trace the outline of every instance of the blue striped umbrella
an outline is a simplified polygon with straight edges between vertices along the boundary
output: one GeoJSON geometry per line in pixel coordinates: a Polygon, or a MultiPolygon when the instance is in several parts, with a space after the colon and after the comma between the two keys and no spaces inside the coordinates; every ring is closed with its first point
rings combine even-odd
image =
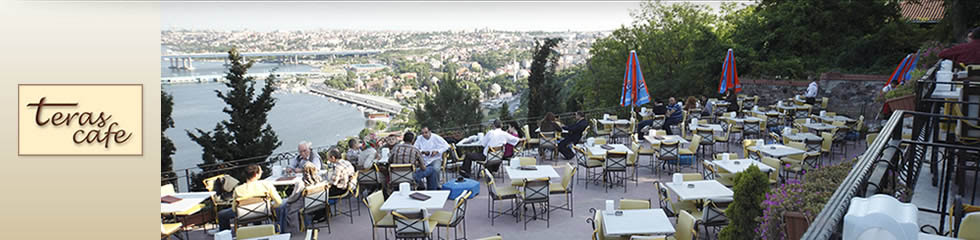
{"type": "Polygon", "coordinates": [[[626,69],[620,102],[621,106],[639,106],[650,102],[649,94],[645,83],[637,56],[635,51],[630,51],[629,58],[626,69]]]}
{"type": "Polygon", "coordinates": [[[734,53],[732,49],[728,49],[723,65],[722,73],[720,78],[719,85],[719,94],[724,94],[728,90],[732,90],[736,92],[741,92],[741,86],[739,81],[734,53]]]}

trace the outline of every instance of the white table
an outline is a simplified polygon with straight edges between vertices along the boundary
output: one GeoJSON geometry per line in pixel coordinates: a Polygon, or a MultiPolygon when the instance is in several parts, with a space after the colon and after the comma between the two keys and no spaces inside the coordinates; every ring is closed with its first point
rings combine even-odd
{"type": "Polygon", "coordinates": [[[391,211],[401,209],[442,209],[450,194],[450,191],[446,190],[430,191],[413,191],[408,195],[403,195],[399,193],[397,189],[396,189],[383,204],[380,209],[384,211],[391,211]],[[425,194],[431,197],[427,200],[423,201],[412,199],[409,195],[416,192],[425,194]]]}
{"type": "Polygon", "coordinates": [[[777,158],[790,155],[802,154],[806,151],[779,144],[768,144],[763,146],[759,149],[758,146],[752,146],[748,148],[751,150],[756,150],[763,154],[777,158]]]}
{"type": "Polygon", "coordinates": [[[186,211],[192,208],[196,205],[206,200],[211,198],[216,192],[186,192],[184,193],[177,193],[172,196],[182,199],[178,201],[173,203],[165,203],[161,202],[161,213],[176,213],[186,211]]]}
{"type": "Polygon", "coordinates": [[[837,116],[819,116],[818,114],[817,118],[823,121],[834,122],[834,121],[851,122],[856,121],[853,119],[849,118],[845,116],[835,115],[837,116]]]}
{"type": "Polygon", "coordinates": [[[712,131],[719,132],[723,131],[723,130],[720,124],[701,124],[693,125],[689,124],[689,130],[693,131],[697,128],[701,127],[702,128],[708,128],[712,130],[712,131]]]}
{"type": "Polygon", "coordinates": [[[603,119],[599,119],[601,120],[597,120],[597,122],[606,125],[626,125],[630,124],[630,121],[625,119],[611,120],[603,119]]]}
{"type": "Polygon", "coordinates": [[[603,222],[606,236],[645,234],[661,234],[668,235],[673,234],[675,230],[665,213],[662,209],[638,209],[636,210],[620,210],[624,213],[620,216],[616,216],[613,212],[600,211],[603,216],[603,222]]]}
{"type": "MultiPolygon", "coordinates": [[[[602,145],[598,145],[589,146],[587,147],[593,156],[605,156],[606,154],[607,150],[603,148],[602,149],[602,145]]],[[[606,144],[612,147],[614,148],[608,151],[619,152],[624,152],[630,154],[633,152],[627,147],[623,144],[606,144]]]]}
{"type": "Polygon", "coordinates": [[[534,179],[548,177],[552,181],[562,178],[552,166],[548,165],[535,165],[536,170],[522,170],[518,168],[515,168],[508,166],[504,168],[512,182],[519,182],[525,179],[533,180],[534,179]]]}
{"type": "Polygon", "coordinates": [[[764,112],[756,110],[751,110],[750,112],[763,115],[768,115],[766,116],[773,115],[782,115],[782,113],[776,111],[770,110],[766,112],[764,112]]]}
{"type": "Polygon", "coordinates": [[[819,141],[823,139],[815,134],[807,132],[808,133],[792,133],[784,135],[786,137],[791,140],[801,142],[805,142],[805,140],[819,141]]]}
{"type": "Polygon", "coordinates": [[[820,131],[828,131],[836,128],[836,126],[828,124],[822,123],[811,123],[807,124],[803,124],[803,126],[813,130],[820,131]]]}
{"type": "Polygon", "coordinates": [[[700,181],[685,181],[679,184],[671,182],[663,185],[676,195],[680,201],[707,199],[716,198],[726,198],[733,197],[733,191],[715,180],[702,180],[700,181]],[[693,184],[693,188],[687,186],[693,184]]]}
{"type": "Polygon", "coordinates": [[[268,236],[244,239],[238,239],[241,240],[289,240],[292,234],[288,233],[282,233],[284,234],[279,234],[268,236]]]}
{"type": "Polygon", "coordinates": [[[770,172],[774,170],[773,168],[765,164],[755,160],[749,159],[730,159],[728,160],[717,160],[711,161],[711,163],[726,171],[730,173],[737,173],[745,171],[748,167],[752,165],[756,165],[761,171],[766,172],[770,172]]]}
{"type": "Polygon", "coordinates": [[[755,117],[748,116],[741,118],[736,118],[722,117],[720,118],[725,119],[738,123],[742,123],[747,120],[763,121],[762,120],[762,119],[755,117]]]}
{"type": "Polygon", "coordinates": [[[652,144],[660,144],[662,140],[663,141],[675,141],[679,143],[680,144],[688,144],[689,142],[685,139],[678,135],[655,136],[651,135],[646,135],[644,136],[645,140],[646,140],[652,144]],[[664,139],[657,139],[657,137],[661,137],[664,139]]]}

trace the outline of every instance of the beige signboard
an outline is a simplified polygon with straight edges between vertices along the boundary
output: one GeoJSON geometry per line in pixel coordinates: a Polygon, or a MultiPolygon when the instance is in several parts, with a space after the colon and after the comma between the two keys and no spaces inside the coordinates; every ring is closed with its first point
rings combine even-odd
{"type": "Polygon", "coordinates": [[[63,155],[67,156],[90,155],[142,155],[143,126],[142,121],[143,105],[142,84],[20,84],[18,88],[18,155],[63,155]]]}

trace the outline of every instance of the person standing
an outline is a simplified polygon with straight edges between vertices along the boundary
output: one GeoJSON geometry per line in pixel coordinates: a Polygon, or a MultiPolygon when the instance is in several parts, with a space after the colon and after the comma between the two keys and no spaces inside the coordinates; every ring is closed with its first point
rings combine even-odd
{"type": "MultiPolygon", "coordinates": [[[[502,123],[498,120],[495,119],[492,123],[493,129],[488,131],[480,141],[480,144],[485,147],[482,152],[474,152],[466,154],[463,160],[461,175],[467,178],[472,176],[471,170],[472,162],[475,161],[485,161],[490,148],[501,147],[507,144],[515,145],[520,142],[521,139],[510,134],[502,130],[502,123]]],[[[487,161],[484,166],[493,173],[495,173],[502,161],[498,160],[496,161],[487,161]]]]}
{"type": "Polygon", "coordinates": [[[813,79],[809,84],[805,93],[804,97],[807,104],[811,104],[811,105],[815,103],[815,99],[817,95],[818,89],[817,79],[813,79]]]}
{"type": "Polygon", "coordinates": [[[585,119],[584,114],[580,112],[576,112],[574,116],[576,121],[574,124],[562,127],[563,129],[569,131],[561,140],[558,145],[558,151],[566,159],[574,159],[574,154],[570,146],[571,145],[579,143],[584,133],[585,128],[589,127],[589,122],[585,119]]]}
{"type": "Polygon", "coordinates": [[[424,170],[417,170],[414,174],[415,181],[421,187],[423,177],[426,181],[425,185],[427,190],[435,190],[439,189],[440,175],[443,154],[451,146],[440,136],[431,132],[428,127],[423,127],[421,130],[421,135],[416,138],[414,146],[419,149],[423,157],[423,161],[426,166],[424,170]]]}
{"type": "MultiPolygon", "coordinates": [[[[298,155],[293,159],[289,162],[288,170],[293,172],[300,173],[303,171],[303,166],[308,162],[312,163],[319,168],[317,169],[322,171],[322,162],[318,154],[314,154],[311,149],[312,143],[308,141],[301,141],[298,145],[298,155]]],[[[280,174],[278,173],[272,173],[275,174],[280,174]]]]}

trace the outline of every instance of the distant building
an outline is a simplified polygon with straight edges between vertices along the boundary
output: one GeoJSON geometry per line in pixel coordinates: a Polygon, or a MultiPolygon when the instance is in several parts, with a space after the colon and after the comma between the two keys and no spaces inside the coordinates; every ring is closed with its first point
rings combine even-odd
{"type": "Polygon", "coordinates": [[[944,0],[919,0],[915,1],[905,0],[900,5],[902,17],[911,23],[924,24],[937,24],[942,20],[945,13],[944,0]]]}

